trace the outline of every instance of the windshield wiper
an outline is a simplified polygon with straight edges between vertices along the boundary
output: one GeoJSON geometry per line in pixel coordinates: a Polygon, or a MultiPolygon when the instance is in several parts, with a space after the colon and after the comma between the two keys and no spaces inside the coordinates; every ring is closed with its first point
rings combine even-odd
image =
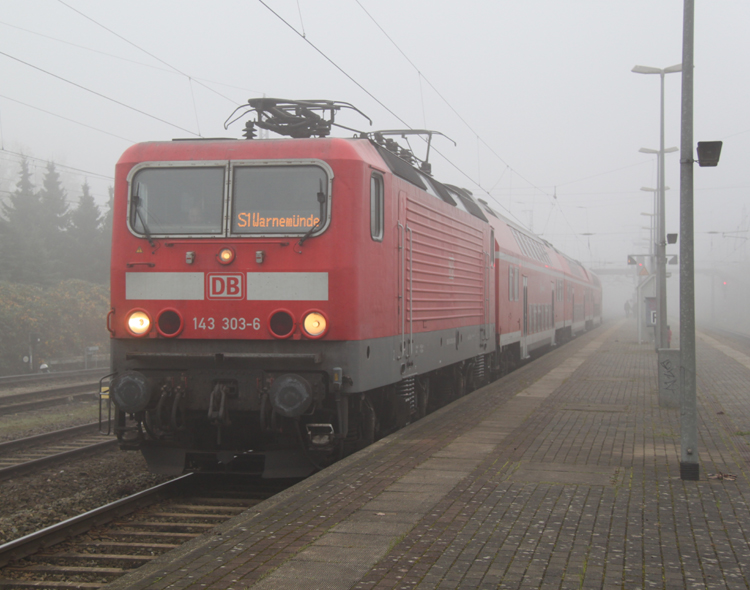
{"type": "Polygon", "coordinates": [[[297,245],[301,247],[306,240],[311,237],[314,232],[321,228],[324,222],[324,213],[325,209],[326,195],[323,189],[323,181],[319,179],[319,191],[317,194],[317,199],[320,205],[320,216],[318,221],[299,241],[297,245]]]}
{"type": "Polygon", "coordinates": [[[132,198],[136,214],[141,223],[145,233],[148,241],[152,248],[155,248],[156,246],[151,236],[151,233],[147,224],[143,216],[141,211],[140,204],[141,200],[139,194],[139,189],[140,183],[136,183],[136,189],[135,193],[132,198]]]}

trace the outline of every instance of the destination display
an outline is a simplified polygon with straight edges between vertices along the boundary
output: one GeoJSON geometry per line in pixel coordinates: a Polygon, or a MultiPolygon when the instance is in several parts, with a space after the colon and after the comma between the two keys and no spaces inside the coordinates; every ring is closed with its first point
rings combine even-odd
{"type": "Polygon", "coordinates": [[[306,217],[295,215],[282,217],[276,216],[267,216],[263,214],[255,212],[237,213],[237,220],[236,227],[241,228],[253,227],[254,228],[310,228],[316,226],[320,221],[319,217],[312,214],[306,217]]]}
{"type": "Polygon", "coordinates": [[[283,166],[251,166],[234,168],[232,191],[232,234],[303,234],[320,225],[328,203],[328,177],[321,167],[313,165],[285,165],[283,166]]]}

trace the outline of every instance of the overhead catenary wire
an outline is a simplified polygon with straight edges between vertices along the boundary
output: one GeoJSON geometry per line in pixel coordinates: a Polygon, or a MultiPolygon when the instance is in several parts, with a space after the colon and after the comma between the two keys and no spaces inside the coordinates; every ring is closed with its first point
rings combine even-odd
{"type": "Polygon", "coordinates": [[[0,94],[0,98],[14,102],[49,115],[99,132],[131,143],[135,143],[135,140],[129,139],[99,128],[87,124],[52,112],[16,99],[0,94]]]}
{"type": "Polygon", "coordinates": [[[264,7],[274,15],[325,59],[378,104],[405,126],[412,129],[410,125],[361,84],[356,80],[312,42],[279,14],[275,11],[263,0],[258,0],[264,7]]]}
{"type": "Polygon", "coordinates": [[[519,173],[492,148],[466,120],[452,104],[440,92],[421,71],[418,67],[399,46],[393,39],[366,9],[359,0],[354,0],[357,4],[401,54],[406,60],[417,72],[437,95],[469,130],[476,136],[478,142],[481,142],[497,159],[508,167],[520,178],[538,190],[543,194],[547,194],[544,190],[538,187],[519,173]]]}
{"type": "MultiPolygon", "coordinates": [[[[0,25],[10,27],[24,32],[33,35],[83,50],[114,59],[130,63],[135,65],[152,69],[162,72],[167,72],[178,75],[185,75],[171,67],[162,67],[131,59],[120,56],[51,36],[47,35],[5,22],[0,20],[0,25]]],[[[202,77],[190,76],[191,79],[200,83],[212,84],[251,93],[259,94],[260,92],[256,90],[244,87],[208,79],[202,77]]],[[[222,98],[228,98],[222,95],[222,98]]]]}
{"type": "MultiPolygon", "coordinates": [[[[163,64],[178,73],[191,80],[194,78],[181,70],[140,46],[113,30],[106,26],[79,10],[71,6],[62,0],[58,0],[58,2],[98,26],[135,48],[163,64]]],[[[237,102],[212,88],[196,80],[196,82],[208,90],[225,99],[234,104],[237,102]]],[[[197,107],[195,107],[195,114],[198,120],[197,107]]],[[[190,89],[193,94],[192,85],[191,84],[190,89]]],[[[195,100],[193,95],[193,102],[195,106],[195,100]]]]}
{"type": "Polygon", "coordinates": [[[0,55],[7,57],[20,63],[78,88],[123,107],[190,134],[195,136],[199,135],[193,131],[146,112],[110,97],[46,70],[0,50],[0,55]]]}
{"type": "MultiPolygon", "coordinates": [[[[420,77],[424,79],[440,98],[455,114],[464,125],[475,135],[477,142],[483,145],[501,162],[506,166],[501,177],[509,170],[537,191],[549,197],[554,205],[559,205],[556,195],[551,195],[529,180],[513,168],[485,141],[461,115],[457,110],[422,73],[422,72],[358,0],[354,0],[378,28],[417,72],[420,77]]],[[[518,222],[524,225],[509,209],[505,207],[487,190],[481,184],[481,175],[476,181],[461,170],[440,152],[434,150],[481,189],[499,206],[518,222]]],[[[576,232],[560,208],[560,214],[568,226],[576,232]]],[[[478,174],[479,172],[479,150],[478,153],[478,174]]]]}
{"type": "MultiPolygon", "coordinates": [[[[114,181],[114,177],[110,175],[103,175],[103,174],[86,170],[53,162],[56,168],[63,168],[74,172],[96,177],[112,181],[114,181]]],[[[14,156],[47,164],[51,162],[45,159],[31,156],[18,152],[6,149],[1,149],[0,153],[10,154],[14,156]]]]}
{"type": "MultiPolygon", "coordinates": [[[[417,66],[398,45],[375,19],[364,7],[359,0],[354,0],[357,4],[409,63],[433,90],[437,95],[450,109],[469,130],[476,136],[477,142],[483,145],[502,163],[522,180],[542,194],[546,195],[550,199],[553,204],[559,204],[556,196],[550,194],[532,182],[513,168],[510,164],[498,154],[490,144],[481,137],[458,111],[422,73],[417,66]]],[[[477,180],[472,179],[462,171],[461,172],[489,196],[496,204],[502,208],[511,216],[522,225],[525,225],[507,208],[497,201],[491,193],[482,187],[481,182],[481,177],[477,180]]],[[[560,208],[560,214],[565,222],[574,232],[576,232],[565,216],[563,211],[560,208]]],[[[437,150],[435,150],[457,169],[459,168],[437,150]]]]}
{"type": "MultiPolygon", "coordinates": [[[[257,0],[261,4],[303,40],[346,77],[407,128],[412,129],[414,128],[391,109],[371,92],[355,79],[332,59],[300,32],[284,18],[270,7],[264,0],[257,0]]],[[[438,149],[433,146],[431,149],[445,159],[445,161],[465,177],[473,184],[484,190],[473,178],[454,163],[438,149]]],[[[502,208],[521,225],[525,225],[521,221],[501,204],[497,204],[502,208]]],[[[491,199],[495,200],[493,196],[488,193],[486,193],[491,199]]]]}

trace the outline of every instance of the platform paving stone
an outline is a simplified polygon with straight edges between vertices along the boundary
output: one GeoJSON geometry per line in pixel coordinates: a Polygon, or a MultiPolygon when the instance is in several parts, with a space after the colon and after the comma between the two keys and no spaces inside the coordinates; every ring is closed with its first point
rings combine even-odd
{"type": "Polygon", "coordinates": [[[700,482],[682,481],[679,476],[679,411],[658,407],[656,355],[650,344],[638,345],[633,322],[620,321],[599,327],[509,375],[319,473],[108,586],[137,589],[373,589],[542,588],[547,589],[750,588],[750,343],[700,331],[697,339],[700,482]],[[736,474],[736,480],[708,478],[713,474],[736,474]]]}

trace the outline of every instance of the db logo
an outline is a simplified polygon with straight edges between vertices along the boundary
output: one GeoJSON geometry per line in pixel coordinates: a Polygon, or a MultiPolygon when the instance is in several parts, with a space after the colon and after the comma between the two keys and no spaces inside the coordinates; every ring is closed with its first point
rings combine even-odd
{"type": "Polygon", "coordinates": [[[210,273],[207,275],[208,289],[208,299],[243,299],[243,274],[228,274],[210,273]]]}

